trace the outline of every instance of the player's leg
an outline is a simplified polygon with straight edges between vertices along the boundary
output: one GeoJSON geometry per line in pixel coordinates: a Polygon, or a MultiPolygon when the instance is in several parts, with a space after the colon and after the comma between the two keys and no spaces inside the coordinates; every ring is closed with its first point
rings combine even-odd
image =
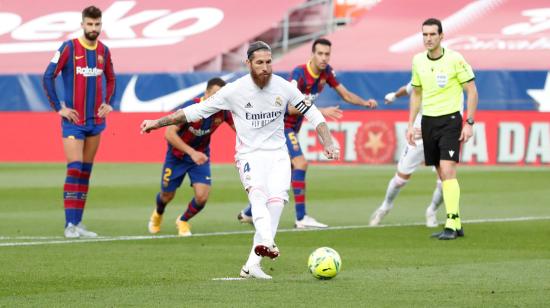
{"type": "Polygon", "coordinates": [[[462,228],[460,218],[459,204],[460,194],[460,189],[456,174],[456,169],[460,154],[460,145],[459,138],[462,127],[462,119],[459,112],[439,118],[445,125],[440,129],[441,137],[438,141],[438,146],[440,150],[439,165],[437,166],[438,174],[442,181],[442,192],[447,214],[444,232],[437,237],[440,239],[455,239],[458,235],[458,230],[462,234],[462,228]]]}
{"type": "Polygon", "coordinates": [[[393,178],[389,181],[384,200],[371,216],[369,224],[371,226],[377,226],[381,221],[389,212],[393,207],[393,203],[400,191],[408,182],[410,178],[419,165],[423,162],[424,158],[422,142],[418,141],[416,147],[408,145],[405,149],[402,156],[401,156],[397,166],[397,171],[393,178]]]}
{"type": "Polygon", "coordinates": [[[431,203],[429,205],[426,210],[426,226],[432,228],[437,227],[438,223],[436,214],[438,209],[440,205],[443,201],[442,186],[441,179],[440,181],[439,176],[436,182],[436,186],[432,195],[431,203]]]}
{"type": "Polygon", "coordinates": [[[90,231],[81,223],[89,189],[89,183],[93,166],[94,159],[100,144],[100,133],[104,127],[100,127],[100,129],[92,128],[91,129],[87,128],[86,131],[87,135],[84,139],[82,151],[82,161],[78,183],[79,187],[79,192],[78,197],[81,207],[75,210],[76,228],[80,235],[84,237],[95,237],[98,235],[94,232],[90,231]]]}
{"type": "Polygon", "coordinates": [[[194,198],[189,202],[186,210],[178,219],[177,224],[179,236],[188,236],[192,235],[191,230],[191,225],[187,222],[204,209],[209,195],[211,183],[211,174],[209,162],[204,164],[191,167],[188,172],[194,192],[194,198]]]}
{"type": "Polygon", "coordinates": [[[186,171],[186,167],[182,161],[177,158],[167,154],[162,170],[161,179],[160,192],[157,194],[155,202],[156,204],[148,223],[148,230],[152,235],[160,232],[164,213],[167,205],[175,197],[176,191],[180,186],[184,178],[186,171]]]}
{"type": "MultiPolygon", "coordinates": [[[[262,257],[266,256],[272,258],[278,257],[278,253],[273,238],[271,216],[267,207],[268,196],[266,183],[270,180],[267,172],[269,167],[272,162],[272,153],[266,153],[259,150],[254,152],[242,155],[237,159],[236,166],[238,170],[241,181],[248,195],[249,202],[252,208],[253,223],[256,230],[253,239],[253,244],[247,260],[240,272],[240,277],[250,278],[271,279],[271,277],[263,272],[260,265],[262,257]]],[[[289,169],[289,164],[285,167],[289,169]]]]}
{"type": "Polygon", "coordinates": [[[76,225],[78,224],[78,217],[83,208],[79,184],[83,158],[84,136],[72,131],[70,135],[64,135],[70,130],[64,127],[63,131],[64,137],[62,140],[64,151],[67,162],[67,168],[65,181],[63,191],[63,200],[65,215],[65,237],[70,238],[77,238],[81,236],[76,229],[76,225]]]}
{"type": "Polygon", "coordinates": [[[287,149],[290,156],[292,167],[291,180],[291,184],[294,196],[296,217],[295,226],[297,228],[326,228],[327,225],[319,222],[311,216],[307,215],[306,206],[306,176],[308,164],[303,154],[295,131],[291,129],[286,129],[285,132],[287,149]]]}

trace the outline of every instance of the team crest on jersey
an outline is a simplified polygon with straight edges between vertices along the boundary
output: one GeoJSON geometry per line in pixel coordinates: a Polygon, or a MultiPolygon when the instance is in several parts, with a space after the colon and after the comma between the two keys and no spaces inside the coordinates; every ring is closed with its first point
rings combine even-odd
{"type": "Polygon", "coordinates": [[[326,84],[326,80],[325,79],[321,79],[319,82],[320,87],[322,87],[326,84]]]}
{"type": "Polygon", "coordinates": [[[281,97],[277,96],[275,100],[275,104],[278,106],[282,106],[283,102],[281,97]]]}
{"type": "Polygon", "coordinates": [[[102,55],[98,55],[97,60],[100,65],[103,65],[104,61],[104,57],[102,55]]]}
{"type": "Polygon", "coordinates": [[[220,125],[222,123],[222,119],[216,117],[214,120],[214,124],[216,125],[220,125]]]}

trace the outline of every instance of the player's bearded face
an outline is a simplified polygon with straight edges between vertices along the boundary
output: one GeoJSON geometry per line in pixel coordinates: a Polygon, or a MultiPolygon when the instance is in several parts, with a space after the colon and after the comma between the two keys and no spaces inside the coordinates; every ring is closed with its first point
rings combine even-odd
{"type": "Polygon", "coordinates": [[[101,19],[101,18],[96,19],[92,19],[87,17],[82,21],[82,28],[84,32],[84,36],[87,40],[92,41],[96,41],[101,31],[102,24],[101,19]]]}
{"type": "Polygon", "coordinates": [[[259,87],[263,88],[269,81],[271,77],[272,73],[272,63],[271,52],[264,50],[259,50],[254,53],[253,58],[249,60],[249,67],[251,75],[254,81],[259,87]]]}

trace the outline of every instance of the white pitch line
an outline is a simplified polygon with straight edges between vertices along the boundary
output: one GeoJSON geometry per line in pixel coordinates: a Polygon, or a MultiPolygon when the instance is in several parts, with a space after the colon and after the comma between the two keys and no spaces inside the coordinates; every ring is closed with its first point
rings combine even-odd
{"type": "MultiPolygon", "coordinates": [[[[108,236],[93,238],[85,238],[69,240],[58,237],[24,237],[27,239],[56,238],[52,240],[38,241],[0,243],[0,247],[31,246],[41,245],[60,244],[87,243],[102,242],[121,241],[144,240],[158,239],[179,238],[177,235],[160,235],[158,236],[146,235],[144,236],[108,236]]],[[[400,223],[396,224],[389,224],[372,227],[367,225],[337,226],[320,229],[281,229],[277,231],[278,233],[295,232],[309,232],[335,230],[348,230],[353,229],[376,228],[399,227],[424,226],[424,223],[400,223]]],[[[464,223],[469,224],[500,222],[534,221],[539,220],[550,220],[550,216],[545,216],[535,217],[529,217],[497,218],[463,220],[464,223]]],[[[217,232],[193,234],[193,237],[204,237],[249,234],[253,234],[254,230],[246,230],[244,231],[239,231],[217,232]]],[[[7,240],[17,240],[22,237],[0,237],[0,239],[7,240]]]]}

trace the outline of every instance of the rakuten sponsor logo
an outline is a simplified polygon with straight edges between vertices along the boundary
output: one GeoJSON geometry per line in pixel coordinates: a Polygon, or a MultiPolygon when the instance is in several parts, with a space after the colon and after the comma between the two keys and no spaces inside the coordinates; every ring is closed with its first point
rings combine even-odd
{"type": "MultiPolygon", "coordinates": [[[[128,14],[136,5],[138,1],[116,1],[102,12],[103,30],[101,36],[102,41],[111,48],[146,47],[168,45],[173,45],[181,42],[187,37],[200,34],[217,26],[224,19],[224,14],[220,9],[211,7],[201,7],[182,10],[173,12],[167,9],[143,10],[128,14]]],[[[83,32],[80,28],[81,12],[60,12],[37,17],[25,22],[17,13],[7,12],[0,12],[0,35],[10,34],[12,41],[0,44],[0,53],[50,52],[58,48],[63,41],[80,36],[83,32]]]]}
{"type": "Polygon", "coordinates": [[[86,67],[81,67],[77,66],[76,69],[76,74],[78,75],[82,75],[86,77],[96,77],[102,75],[103,71],[102,69],[86,67]]]}

